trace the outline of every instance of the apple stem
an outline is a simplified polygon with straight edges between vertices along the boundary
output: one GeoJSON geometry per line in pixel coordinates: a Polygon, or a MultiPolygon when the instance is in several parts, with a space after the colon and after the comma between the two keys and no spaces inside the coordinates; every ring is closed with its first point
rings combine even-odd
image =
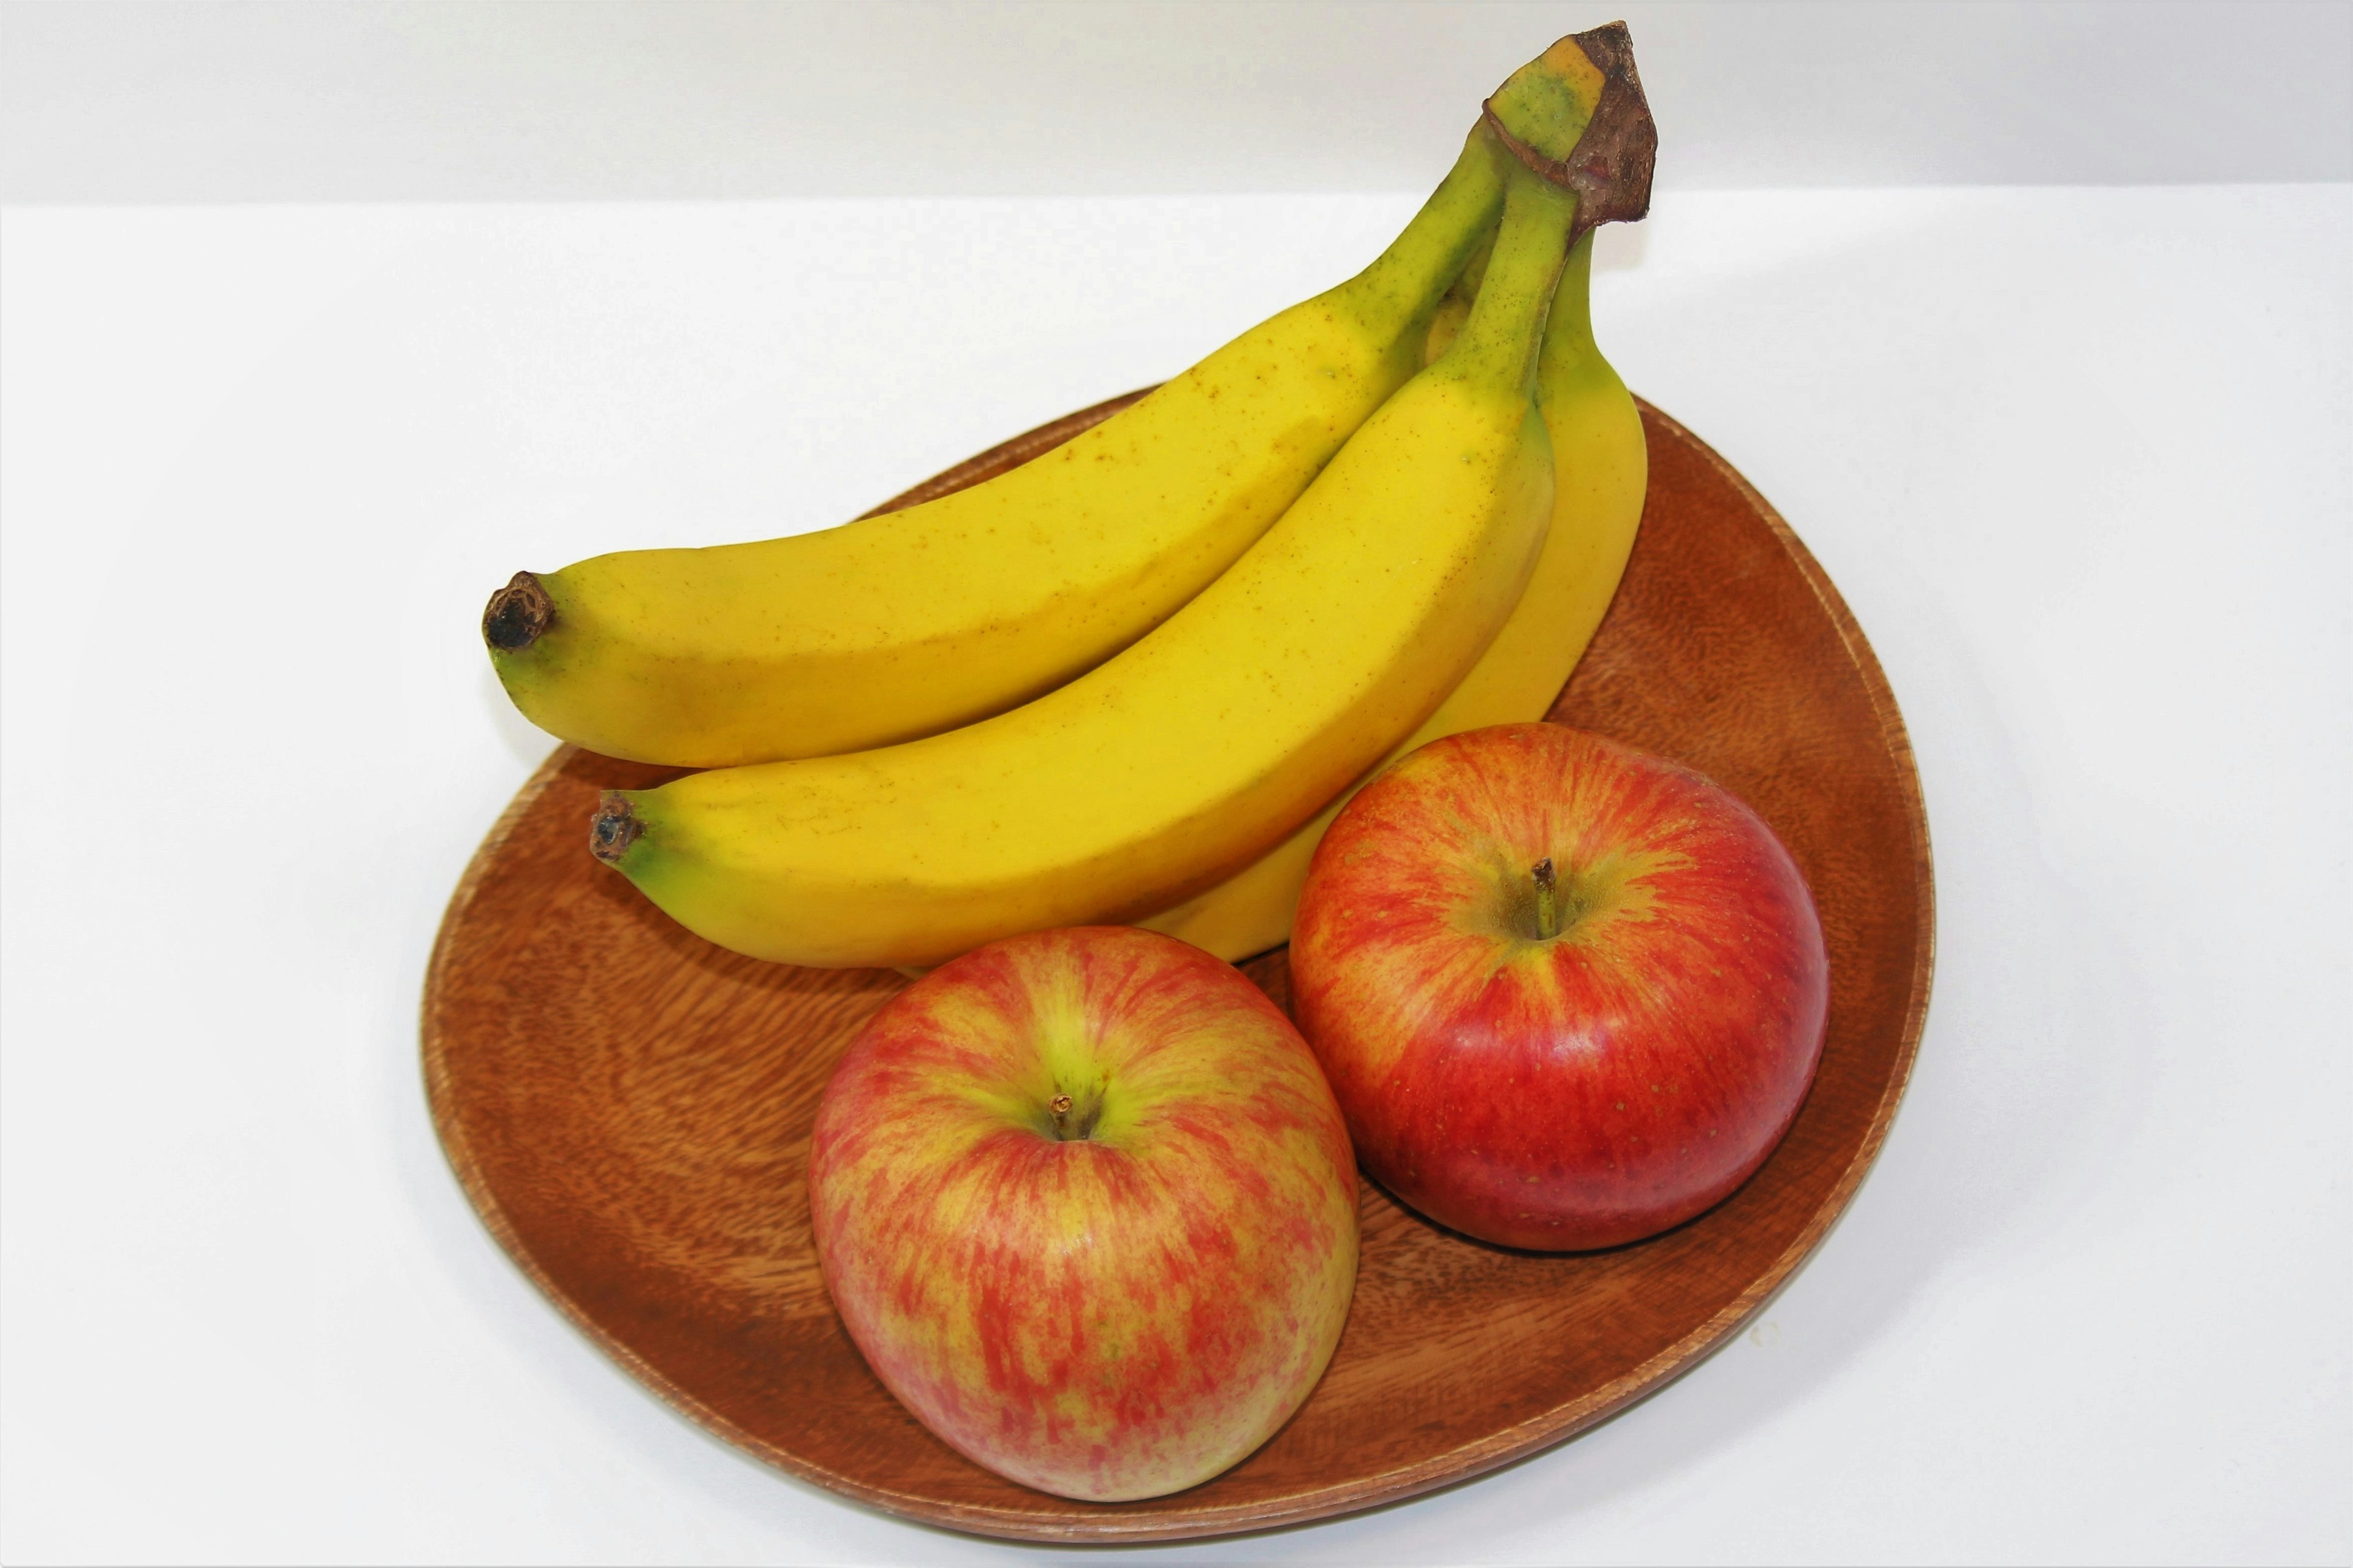
{"type": "Polygon", "coordinates": [[[1055,1092],[1047,1102],[1049,1126],[1045,1129],[1056,1142],[1084,1142],[1092,1138],[1103,1110],[1102,1096],[1099,1090],[1089,1094],[1083,1101],[1070,1092],[1055,1092]]]}
{"type": "Polygon", "coordinates": [[[1537,861],[1532,868],[1535,897],[1536,936],[1538,940],[1550,940],[1557,935],[1559,931],[1558,910],[1556,895],[1556,877],[1553,859],[1547,857],[1537,861]]]}

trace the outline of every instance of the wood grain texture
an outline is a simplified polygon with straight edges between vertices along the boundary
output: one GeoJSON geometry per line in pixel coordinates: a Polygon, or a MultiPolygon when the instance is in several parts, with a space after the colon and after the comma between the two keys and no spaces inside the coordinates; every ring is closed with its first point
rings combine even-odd
{"type": "MultiPolygon", "coordinates": [[[[1717,1208],[1657,1238],[1595,1255],[1547,1256],[1492,1248],[1431,1226],[1365,1184],[1362,1268],[1347,1331],[1325,1378],[1294,1419],[1248,1461],[1192,1491],[1145,1502],[1097,1506],[1043,1496],[983,1471],[929,1436],[882,1389],[838,1325],[812,1255],[805,1181],[809,1131],[821,1089],[851,1034],[906,981],[895,972],[800,970],[739,958],[686,933],[587,854],[585,828],[601,788],[650,785],[679,773],[561,749],[494,826],[452,898],[429,968],[423,1013],[424,1067],[433,1117],[458,1179],[501,1247],[582,1331],[664,1400],[720,1436],[783,1469],[895,1514],[980,1533],[1044,1541],[1150,1541],[1264,1529],[1365,1509],[1472,1476],[1562,1440],[1675,1378],[1734,1334],[1826,1235],[1880,1149],[1906,1080],[1925,1016],[1933,954],[1933,903],[1926,820],[1896,704],[1862,633],[1827,578],[1773,510],[1704,444],[1645,405],[1652,477],[1642,527],[1619,598],[1551,716],[1694,764],[1748,801],[1788,843],[1816,893],[1831,961],[1829,1036],[1816,1083],[1788,1137],[1755,1177],[1717,1208]]],[[[905,505],[988,477],[1106,417],[1125,397],[1036,430],[899,499],[905,505]]],[[[1289,998],[1280,951],[1244,967],[1280,1003],[1289,998]]]]}

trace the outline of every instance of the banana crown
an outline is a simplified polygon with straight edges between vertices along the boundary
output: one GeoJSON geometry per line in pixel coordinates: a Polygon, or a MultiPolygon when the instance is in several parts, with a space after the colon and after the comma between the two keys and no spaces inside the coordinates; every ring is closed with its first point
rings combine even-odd
{"type": "Polygon", "coordinates": [[[1513,75],[1484,105],[1484,122],[1499,142],[1530,170],[1578,195],[1577,232],[1607,222],[1637,220],[1647,214],[1657,142],[1655,128],[1635,68],[1629,33],[1622,21],[1564,38],[1513,75]]]}
{"type": "Polygon", "coordinates": [[[1515,71],[1486,103],[1487,111],[1544,157],[1555,163],[1567,163],[1594,117],[1608,81],[1603,71],[1587,56],[1577,35],[1559,39],[1542,55],[1515,71]]]}

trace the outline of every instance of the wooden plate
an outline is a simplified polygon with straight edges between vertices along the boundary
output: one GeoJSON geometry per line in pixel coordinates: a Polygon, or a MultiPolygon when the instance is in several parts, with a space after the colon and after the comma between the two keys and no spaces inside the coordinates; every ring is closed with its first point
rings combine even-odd
{"type": "MultiPolygon", "coordinates": [[[[1570,1436],[1678,1376],[1737,1331],[1820,1240],[1860,1184],[1896,1110],[1924,1020],[1932,960],[1932,889],[1922,796],[1896,706],[1862,634],[1825,576],[1780,519],[1725,463],[1673,421],[1644,406],[1652,474],[1643,525],[1621,593],[1552,716],[1693,763],[1749,801],[1793,850],[1818,899],[1832,964],[1828,1038],[1817,1081],[1788,1137],[1754,1179],[1716,1209],[1656,1239],[1599,1254],[1547,1257],[1483,1247],[1430,1226],[1365,1184],[1361,1274],[1346,1332],[1324,1379],[1292,1423],[1240,1467],[1185,1494],[1119,1506],[1076,1503],[1031,1491],[980,1469],[931,1436],[879,1384],[835,1319],[812,1254],[804,1172],[819,1091],[849,1037],[905,981],[894,972],[798,970],[735,957],[683,931],[587,854],[586,825],[601,786],[641,786],[676,773],[565,749],[553,755],[492,828],[451,900],[429,968],[423,1013],[424,1064],[433,1115],[455,1173],[489,1228],[525,1273],[607,1354],[684,1415],[780,1468],[888,1511],[965,1531],[1041,1541],[1140,1541],[1209,1535],[1303,1521],[1388,1502],[1484,1471],[1570,1436]]],[[[1008,443],[900,499],[902,504],[989,477],[1108,416],[1121,398],[1008,443]]],[[[1280,951],[1245,967],[1280,1002],[1288,998],[1280,951]]]]}

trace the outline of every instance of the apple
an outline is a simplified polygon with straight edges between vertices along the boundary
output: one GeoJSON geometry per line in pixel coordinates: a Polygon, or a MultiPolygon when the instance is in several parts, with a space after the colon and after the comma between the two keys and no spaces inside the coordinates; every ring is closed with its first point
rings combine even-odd
{"type": "Polygon", "coordinates": [[[1116,926],[1046,931],[995,942],[935,969],[888,1003],[854,1041],[826,1088],[812,1138],[810,1189],[817,1255],[842,1322],[884,1385],[931,1430],[979,1465],[1033,1488],[1084,1500],[1161,1496],[1208,1479],[1261,1447],[1305,1399],[1334,1353],[1353,1293],[1358,1247],[1355,1165],[1339,1110],[1299,1031],[1239,970],[1161,934],[1116,926]]]}
{"type": "Polygon", "coordinates": [[[1556,1251],[1604,1247],[1654,1235],[1713,1206],[1746,1181],[1786,1132],[1810,1085],[1825,1034],[1829,969],[1817,913],[1799,867],[1753,810],[1692,769],[1567,727],[1533,722],[1465,732],[1416,750],[1358,794],[1324,835],[1303,887],[1291,953],[1295,1014],[1331,1080],[1364,1170],[1415,1210],[1471,1237],[1510,1247],[1556,1251]]]}

